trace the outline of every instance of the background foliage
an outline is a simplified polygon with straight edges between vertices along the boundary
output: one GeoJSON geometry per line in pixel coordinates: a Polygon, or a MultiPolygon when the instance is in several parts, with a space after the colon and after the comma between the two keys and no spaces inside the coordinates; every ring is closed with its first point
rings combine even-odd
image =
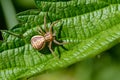
{"type": "MultiPolygon", "coordinates": [[[[118,80],[119,78],[119,74],[117,75],[112,75],[118,73],[119,73],[119,56],[120,50],[119,52],[120,30],[120,5],[120,1],[116,0],[96,0],[68,0],[70,1],[62,0],[35,0],[35,3],[37,7],[37,9],[35,9],[23,11],[17,14],[17,18],[19,22],[20,23],[13,27],[8,30],[2,30],[3,41],[0,41],[0,78],[9,80],[27,78],[42,72],[64,68],[66,69],[65,70],[64,72],[62,71],[58,72],[59,77],[62,73],[67,73],[67,69],[68,70],[72,73],[67,75],[69,76],[68,80],[72,79],[70,76],[73,74],[73,80],[75,79],[76,80],[81,78],[83,80],[105,80],[109,79],[114,80],[118,80]],[[59,60],[52,55],[48,49],[47,46],[41,51],[34,50],[31,45],[30,42],[31,37],[38,34],[37,31],[39,26],[43,28],[43,19],[46,13],[48,14],[47,21],[48,28],[52,21],[53,22],[57,20],[59,20],[59,22],[55,25],[53,30],[56,31],[56,39],[62,41],[64,41],[70,43],[63,46],[59,46],[54,44],[53,45],[54,52],[61,58],[59,60]],[[103,54],[98,57],[100,58],[94,57],[96,58],[90,59],[90,58],[99,54],[101,53],[103,54]],[[65,68],[66,67],[67,67],[75,63],[77,63],[69,68],[65,68]],[[79,63],[76,62],[82,61],[84,62],[79,63]],[[112,76],[112,79],[111,77],[107,76],[112,76]],[[83,76],[88,76],[86,77],[83,76]]],[[[56,73],[54,76],[57,75],[56,73]]]]}

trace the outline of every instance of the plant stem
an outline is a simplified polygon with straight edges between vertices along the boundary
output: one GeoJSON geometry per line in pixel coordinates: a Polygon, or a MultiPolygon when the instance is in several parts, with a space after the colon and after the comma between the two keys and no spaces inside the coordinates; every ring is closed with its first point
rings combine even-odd
{"type": "Polygon", "coordinates": [[[18,22],[16,18],[16,13],[13,5],[11,0],[1,0],[1,4],[3,11],[6,22],[8,30],[9,29],[10,29],[16,25],[17,23],[18,25],[18,22]]]}

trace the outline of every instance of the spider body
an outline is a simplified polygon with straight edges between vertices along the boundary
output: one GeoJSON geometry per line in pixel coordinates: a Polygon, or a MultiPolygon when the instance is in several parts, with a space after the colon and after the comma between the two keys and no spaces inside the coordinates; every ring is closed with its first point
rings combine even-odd
{"type": "Polygon", "coordinates": [[[48,44],[49,49],[54,56],[56,56],[53,52],[52,48],[51,45],[52,47],[52,42],[53,42],[59,45],[63,45],[65,43],[61,43],[56,40],[55,39],[55,33],[52,32],[52,28],[58,21],[52,23],[50,26],[49,30],[47,30],[46,25],[46,15],[44,18],[44,25],[45,33],[40,27],[39,31],[40,35],[36,35],[31,38],[31,44],[33,47],[34,48],[38,50],[40,50],[44,48],[46,43],[46,42],[50,44],[48,44]]]}

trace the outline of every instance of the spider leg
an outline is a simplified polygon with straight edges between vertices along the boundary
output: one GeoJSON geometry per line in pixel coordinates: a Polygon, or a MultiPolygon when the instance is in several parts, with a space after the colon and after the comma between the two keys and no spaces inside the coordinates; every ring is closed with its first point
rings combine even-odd
{"type": "Polygon", "coordinates": [[[59,45],[67,44],[65,43],[67,42],[62,42],[62,43],[57,41],[57,40],[54,39],[53,42],[59,45]]]}
{"type": "Polygon", "coordinates": [[[50,32],[52,32],[52,27],[57,23],[58,23],[59,20],[58,20],[54,22],[50,25],[49,33],[50,32]]]}
{"type": "Polygon", "coordinates": [[[45,32],[48,32],[46,24],[46,17],[47,13],[44,17],[44,24],[45,32]]]}
{"type": "Polygon", "coordinates": [[[56,35],[56,30],[53,34],[53,37],[57,36],[56,35]]]}
{"type": "Polygon", "coordinates": [[[46,34],[45,33],[39,26],[38,31],[38,33],[42,35],[46,34]]]}
{"type": "Polygon", "coordinates": [[[54,57],[56,57],[55,53],[53,51],[51,45],[52,47],[52,41],[48,43],[50,44],[48,45],[49,49],[54,57]]]}

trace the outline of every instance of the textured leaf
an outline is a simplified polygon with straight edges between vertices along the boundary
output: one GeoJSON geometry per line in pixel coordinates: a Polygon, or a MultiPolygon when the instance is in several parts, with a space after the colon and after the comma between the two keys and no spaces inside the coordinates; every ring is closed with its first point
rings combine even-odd
{"type": "Polygon", "coordinates": [[[28,10],[17,14],[17,17],[20,22],[20,24],[19,24],[12,29],[8,31],[2,31],[2,33],[4,40],[2,43],[0,41],[0,78],[3,80],[8,79],[6,80],[11,80],[25,77],[29,77],[38,73],[48,70],[52,70],[60,68],[66,67],[72,64],[87,58],[92,57],[106,50],[119,43],[120,39],[120,2],[117,2],[117,0],[113,2],[109,0],[104,1],[104,0],[73,0],[65,1],[67,0],[35,0],[36,4],[39,9],[33,10],[28,10]],[[53,44],[52,46],[56,55],[60,55],[60,59],[59,60],[53,56],[47,47],[47,45],[44,50],[38,51],[33,49],[30,43],[30,41],[31,37],[37,34],[38,28],[39,27],[45,28],[43,26],[43,20],[46,13],[48,13],[47,22],[47,26],[49,27],[51,22],[53,22],[57,20],[59,20],[59,22],[55,25],[53,30],[56,32],[56,39],[62,41],[68,42],[69,43],[62,46],[61,46],[53,44]],[[15,34],[16,36],[12,35],[15,34]]]}

